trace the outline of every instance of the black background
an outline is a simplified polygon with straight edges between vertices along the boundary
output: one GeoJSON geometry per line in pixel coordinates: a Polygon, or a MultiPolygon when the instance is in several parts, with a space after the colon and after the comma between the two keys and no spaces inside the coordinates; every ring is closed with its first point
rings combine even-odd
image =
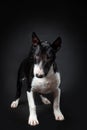
{"type": "Polygon", "coordinates": [[[1,30],[0,28],[1,33],[0,37],[0,103],[1,101],[0,108],[0,125],[1,129],[22,129],[65,129],[69,130],[78,129],[86,129],[86,119],[87,114],[86,109],[87,109],[86,92],[86,55],[87,27],[87,22],[86,18],[87,16],[86,7],[86,3],[72,3],[74,2],[68,3],[69,2],[63,3],[61,0],[61,3],[50,2],[48,3],[44,1],[38,2],[38,3],[33,1],[32,3],[26,3],[22,2],[20,3],[16,2],[10,3],[0,3],[0,24],[1,30]],[[59,70],[61,74],[61,87],[60,85],[62,91],[61,96],[61,109],[66,119],[62,122],[55,121],[52,111],[52,107],[41,105],[43,106],[37,106],[38,117],[39,119],[40,125],[35,127],[31,127],[27,125],[28,115],[28,109],[26,97],[24,93],[26,89],[23,89],[23,96],[20,104],[18,108],[14,110],[10,110],[10,104],[14,97],[16,89],[16,85],[17,71],[21,61],[26,57],[29,51],[30,46],[31,42],[31,36],[33,31],[35,31],[41,40],[47,40],[53,42],[58,36],[62,36],[62,46],[61,50],[57,54],[57,61],[59,70]]]}

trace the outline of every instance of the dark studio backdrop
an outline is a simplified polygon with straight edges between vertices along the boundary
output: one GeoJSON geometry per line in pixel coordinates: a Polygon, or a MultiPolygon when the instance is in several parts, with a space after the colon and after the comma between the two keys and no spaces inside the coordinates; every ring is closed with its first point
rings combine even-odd
{"type": "Polygon", "coordinates": [[[86,96],[86,59],[86,55],[87,27],[87,23],[86,16],[87,18],[86,8],[86,4],[74,3],[49,3],[41,2],[39,5],[34,2],[30,4],[31,3],[18,3],[12,2],[14,3],[0,3],[0,24],[1,30],[0,28],[1,33],[0,37],[0,128],[2,129],[17,130],[22,129],[20,130],[27,129],[56,129],[68,129],[66,130],[84,129],[87,127],[86,124],[87,115],[86,108],[87,110],[86,103],[87,105],[86,96]],[[53,42],[60,35],[62,39],[62,46],[61,50],[57,54],[57,59],[56,59],[61,76],[61,85],[60,87],[62,91],[61,94],[61,109],[66,119],[62,122],[55,121],[53,114],[52,107],[46,106],[38,106],[38,112],[37,110],[40,125],[35,127],[31,127],[27,125],[28,115],[28,106],[25,91],[25,89],[22,90],[23,94],[22,97],[21,102],[18,108],[14,110],[10,109],[10,104],[14,98],[16,89],[16,85],[17,75],[18,68],[22,60],[28,55],[31,43],[31,37],[34,30],[41,40],[47,40],[53,42]]]}

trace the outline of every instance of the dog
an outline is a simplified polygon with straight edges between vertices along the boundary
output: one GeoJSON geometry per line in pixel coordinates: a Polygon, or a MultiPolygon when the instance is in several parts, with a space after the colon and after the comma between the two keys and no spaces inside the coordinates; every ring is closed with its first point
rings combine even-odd
{"type": "Polygon", "coordinates": [[[53,110],[55,118],[55,120],[64,120],[64,117],[60,109],[60,97],[61,91],[59,87],[60,85],[60,74],[58,71],[57,65],[55,61],[56,57],[56,53],[60,50],[62,41],[61,37],[59,37],[52,43],[51,43],[47,41],[40,41],[39,37],[37,36],[35,32],[33,32],[32,35],[32,43],[29,54],[23,61],[20,66],[18,71],[17,84],[17,89],[15,99],[11,104],[11,108],[17,108],[19,103],[21,92],[21,88],[24,82],[26,81],[27,89],[27,96],[29,109],[30,115],[29,113],[28,123],[29,125],[34,126],[38,125],[39,123],[36,112],[36,107],[34,98],[34,94],[35,92],[40,94],[40,97],[43,103],[46,104],[50,104],[51,102],[44,96],[42,95],[52,93],[53,95],[53,110]]]}

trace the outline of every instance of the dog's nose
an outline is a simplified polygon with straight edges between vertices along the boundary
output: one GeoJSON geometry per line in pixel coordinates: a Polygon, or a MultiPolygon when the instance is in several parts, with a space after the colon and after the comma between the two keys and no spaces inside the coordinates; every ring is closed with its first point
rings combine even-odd
{"type": "Polygon", "coordinates": [[[41,75],[37,74],[36,74],[36,77],[39,78],[43,78],[45,76],[40,74],[41,75]]]}

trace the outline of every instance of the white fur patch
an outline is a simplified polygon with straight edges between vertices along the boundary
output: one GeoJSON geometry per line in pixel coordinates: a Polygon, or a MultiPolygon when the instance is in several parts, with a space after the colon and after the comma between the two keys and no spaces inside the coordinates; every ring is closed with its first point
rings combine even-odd
{"type": "Polygon", "coordinates": [[[54,88],[55,89],[59,86],[60,82],[60,75],[57,71],[57,73],[54,73],[53,68],[53,67],[52,65],[49,71],[47,76],[42,78],[40,78],[34,77],[31,84],[32,87],[31,90],[34,91],[47,94],[48,93],[52,92],[53,90],[54,92],[54,88]]]}
{"type": "Polygon", "coordinates": [[[39,64],[35,64],[34,67],[34,76],[36,76],[36,74],[40,75],[44,75],[44,72],[42,66],[42,60],[39,64]]]}

